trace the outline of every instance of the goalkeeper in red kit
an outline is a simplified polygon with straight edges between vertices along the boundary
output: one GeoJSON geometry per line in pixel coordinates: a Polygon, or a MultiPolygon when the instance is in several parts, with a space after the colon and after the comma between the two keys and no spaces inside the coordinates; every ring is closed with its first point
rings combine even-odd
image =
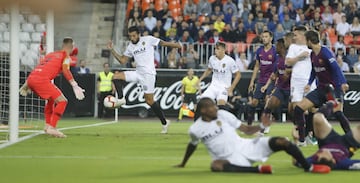
{"type": "Polygon", "coordinates": [[[30,74],[25,82],[20,89],[20,95],[25,96],[32,91],[36,94],[43,99],[47,100],[44,111],[46,124],[45,127],[45,133],[55,137],[63,138],[67,136],[56,129],[58,121],[61,117],[65,110],[67,104],[67,100],[63,94],[60,90],[52,81],[58,74],[62,72],[64,76],[68,81],[72,87],[75,95],[78,100],[84,99],[84,90],[80,87],[74,79],[69,69],[70,65],[71,59],[69,55],[73,49],[73,39],[68,37],[63,39],[62,50],[53,52],[46,55],[43,60],[30,74]]]}

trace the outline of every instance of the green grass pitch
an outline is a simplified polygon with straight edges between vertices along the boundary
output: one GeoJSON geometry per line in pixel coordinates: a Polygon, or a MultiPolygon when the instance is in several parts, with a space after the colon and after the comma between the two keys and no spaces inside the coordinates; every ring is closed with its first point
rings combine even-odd
{"type": "MultiPolygon", "coordinates": [[[[161,129],[160,123],[156,119],[140,120],[124,120],[120,119],[119,123],[95,127],[64,130],[63,132],[69,136],[65,139],[52,138],[46,135],[41,135],[0,150],[0,181],[6,183],[22,183],[26,182],[35,183],[129,183],[133,182],[152,183],[200,182],[209,183],[234,182],[258,182],[275,183],[287,182],[291,183],[304,182],[318,183],[323,182],[357,182],[360,171],[334,171],[326,175],[304,173],[304,171],[291,165],[291,158],[286,153],[282,152],[272,155],[266,163],[273,166],[274,173],[270,175],[253,174],[215,173],[210,172],[210,157],[207,153],[205,147],[201,144],[190,159],[186,167],[182,169],[172,167],[182,160],[189,139],[187,132],[191,122],[173,122],[170,127],[169,134],[163,135],[159,133],[161,129]]],[[[65,119],[59,122],[59,128],[104,122],[95,119],[65,119]]],[[[292,126],[290,123],[273,123],[270,135],[290,136],[290,130],[292,126]]],[[[302,147],[304,155],[309,155],[316,150],[315,146],[302,147]]],[[[334,125],[337,131],[341,131],[337,123],[334,125]]],[[[354,158],[360,159],[359,152],[354,158]]]]}

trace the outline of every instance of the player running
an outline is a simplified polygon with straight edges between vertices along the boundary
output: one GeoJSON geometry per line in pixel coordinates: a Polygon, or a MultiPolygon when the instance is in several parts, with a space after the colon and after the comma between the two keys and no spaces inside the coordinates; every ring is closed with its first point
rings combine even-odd
{"type": "MultiPolygon", "coordinates": [[[[334,109],[334,114],[337,120],[339,120],[342,128],[346,132],[350,131],[350,127],[349,122],[342,111],[343,107],[343,94],[347,91],[349,87],[345,78],[341,70],[336,61],[336,58],[332,51],[328,48],[320,45],[319,33],[315,31],[307,31],[305,35],[308,47],[312,49],[311,57],[312,65],[312,72],[305,89],[309,91],[310,85],[314,80],[316,75],[318,83],[318,87],[305,96],[305,97],[301,102],[297,104],[294,110],[294,118],[297,125],[298,123],[298,129],[304,122],[304,111],[305,111],[313,107],[319,107],[323,104],[328,100],[339,100],[334,109]],[[335,91],[331,88],[333,86],[335,87],[335,91]]],[[[299,139],[301,143],[303,139],[304,133],[300,133],[300,128],[299,131],[299,139]]]]}
{"type": "Polygon", "coordinates": [[[57,124],[59,120],[64,112],[67,104],[67,100],[63,94],[60,90],[52,81],[58,74],[62,72],[64,76],[68,81],[72,87],[75,95],[78,100],[81,100],[85,98],[84,91],[77,83],[74,79],[69,69],[70,65],[71,59],[69,55],[73,49],[73,39],[68,37],[63,39],[62,50],[53,52],[46,55],[41,63],[31,72],[26,81],[20,89],[20,95],[25,96],[32,91],[37,94],[40,98],[47,100],[44,111],[46,125],[45,126],[45,133],[55,137],[63,138],[67,136],[56,129],[57,124]]]}
{"type": "MultiPolygon", "coordinates": [[[[309,163],[329,165],[333,170],[360,170],[360,160],[352,160],[351,158],[356,150],[360,147],[360,125],[347,132],[343,135],[339,135],[331,126],[331,125],[326,118],[333,110],[334,103],[329,102],[318,110],[319,111],[314,115],[313,124],[315,135],[318,140],[319,146],[319,150],[314,154],[306,159],[309,163]]],[[[300,166],[298,162],[295,161],[295,165],[300,166]]]]}
{"type": "Polygon", "coordinates": [[[140,36],[139,29],[135,26],[129,28],[128,32],[131,43],[130,42],[122,56],[115,50],[111,41],[108,44],[108,48],[111,49],[111,52],[114,56],[121,64],[125,64],[130,57],[134,57],[136,65],[136,71],[131,71],[119,72],[115,73],[113,78],[113,82],[116,88],[118,94],[118,98],[123,98],[123,90],[124,84],[123,80],[127,82],[136,82],[143,86],[142,87],[144,92],[145,101],[151,108],[160,120],[162,124],[162,129],[161,133],[166,134],[168,130],[168,128],[170,121],[166,120],[163,112],[158,103],[154,99],[154,93],[156,78],[156,72],[154,62],[154,47],[159,45],[169,47],[178,48],[182,48],[181,43],[167,42],[152,36],[140,36]]]}
{"type": "Polygon", "coordinates": [[[189,133],[191,140],[187,147],[183,160],[177,167],[184,167],[196,148],[199,142],[203,142],[212,158],[211,170],[215,172],[242,172],[265,173],[272,173],[272,168],[268,165],[251,166],[255,162],[265,162],[269,156],[275,152],[284,151],[300,162],[306,172],[321,173],[327,173],[331,170],[328,166],[322,165],[315,165],[308,163],[299,148],[284,137],[260,137],[249,139],[241,138],[236,131],[237,129],[249,135],[257,132],[270,124],[262,124],[255,126],[251,126],[245,125],[232,114],[224,110],[218,110],[214,101],[209,98],[202,98],[197,105],[202,117],[190,126],[189,133]]]}
{"type": "Polygon", "coordinates": [[[263,46],[257,49],[256,54],[256,61],[248,89],[249,94],[252,90],[254,93],[253,98],[250,104],[248,114],[248,120],[247,118],[248,125],[251,125],[254,119],[254,115],[256,108],[259,104],[259,100],[264,99],[266,103],[266,101],[270,95],[273,89],[273,85],[267,87],[266,91],[262,91],[261,89],[266,83],[270,77],[274,70],[276,66],[276,50],[274,46],[272,46],[272,42],[273,36],[272,32],[268,31],[264,31],[261,35],[263,46]],[[260,69],[260,74],[256,85],[255,92],[254,89],[254,82],[260,69]]]}
{"type": "MultiPolygon", "coordinates": [[[[203,74],[199,79],[199,83],[209,75],[213,72],[211,83],[201,96],[201,98],[206,97],[212,98],[217,101],[217,105],[221,108],[224,109],[227,102],[229,96],[233,96],[233,92],[239,81],[241,77],[240,72],[233,58],[225,54],[226,46],[225,48],[225,43],[221,42],[217,42],[215,46],[215,55],[213,55],[209,58],[209,62],[207,70],[203,74]],[[232,80],[232,75],[235,74],[233,81],[232,80]]],[[[200,112],[196,111],[195,116],[195,120],[199,117],[199,113],[200,112]]]]}

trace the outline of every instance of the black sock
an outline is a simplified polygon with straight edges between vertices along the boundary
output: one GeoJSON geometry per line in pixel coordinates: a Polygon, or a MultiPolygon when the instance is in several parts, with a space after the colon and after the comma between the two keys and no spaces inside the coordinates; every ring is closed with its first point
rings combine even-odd
{"type": "Polygon", "coordinates": [[[333,103],[329,102],[327,103],[321,107],[319,108],[318,112],[322,113],[325,117],[327,117],[332,113],[333,107],[333,103]]]}
{"type": "Polygon", "coordinates": [[[254,167],[249,167],[239,166],[228,163],[227,163],[223,165],[223,172],[239,172],[250,173],[248,172],[254,173],[258,173],[260,172],[258,166],[254,167]]]}
{"type": "Polygon", "coordinates": [[[154,112],[156,115],[160,120],[162,124],[162,125],[166,125],[167,124],[164,114],[162,110],[157,102],[154,102],[151,106],[151,108],[154,112]]]}
{"type": "Polygon", "coordinates": [[[271,149],[275,152],[283,150],[288,154],[292,156],[305,170],[309,170],[311,166],[311,164],[306,161],[306,159],[300,149],[294,144],[285,138],[281,137],[274,137],[269,140],[269,145],[271,149]]]}
{"type": "Polygon", "coordinates": [[[350,130],[351,132],[350,125],[349,121],[342,111],[336,111],[334,114],[335,118],[339,121],[341,126],[345,133],[349,132],[350,130]]]}
{"type": "Polygon", "coordinates": [[[252,125],[254,119],[254,115],[255,113],[256,107],[250,106],[248,106],[249,112],[248,110],[248,114],[247,121],[248,125],[252,125]]]}
{"type": "Polygon", "coordinates": [[[119,99],[123,98],[123,88],[125,84],[125,81],[118,79],[113,79],[112,82],[114,83],[118,96],[119,99]]]}
{"type": "Polygon", "coordinates": [[[296,106],[294,110],[294,119],[295,123],[297,126],[297,127],[299,134],[299,140],[300,142],[304,142],[305,140],[305,123],[304,114],[304,110],[302,109],[298,106],[296,106]]]}
{"type": "Polygon", "coordinates": [[[306,114],[306,134],[307,134],[312,131],[313,131],[313,119],[314,113],[310,112],[309,112],[307,116],[306,114]]]}

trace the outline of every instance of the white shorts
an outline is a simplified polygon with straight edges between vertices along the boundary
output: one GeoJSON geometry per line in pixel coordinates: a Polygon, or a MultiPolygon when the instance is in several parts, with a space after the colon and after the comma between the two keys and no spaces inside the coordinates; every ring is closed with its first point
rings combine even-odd
{"type": "Polygon", "coordinates": [[[310,91],[307,93],[304,92],[305,87],[308,83],[308,79],[291,78],[290,85],[291,91],[290,89],[290,94],[291,102],[298,102],[302,101],[302,100],[308,93],[316,88],[315,81],[311,86],[310,91]]]}
{"type": "Polygon", "coordinates": [[[228,99],[228,95],[227,88],[224,86],[216,86],[212,84],[210,84],[210,85],[204,92],[200,97],[201,98],[207,97],[213,99],[217,101],[222,100],[227,101],[228,99]]]}
{"type": "Polygon", "coordinates": [[[270,137],[256,137],[258,138],[248,139],[242,139],[241,143],[242,145],[237,148],[235,152],[230,156],[227,159],[230,163],[239,166],[251,166],[256,162],[265,162],[268,158],[273,152],[270,147],[269,144],[270,137]]]}
{"type": "Polygon", "coordinates": [[[153,94],[155,89],[156,75],[151,74],[141,73],[141,74],[135,71],[126,71],[124,72],[125,76],[125,81],[130,82],[135,82],[141,85],[142,88],[145,94],[153,94]]]}

